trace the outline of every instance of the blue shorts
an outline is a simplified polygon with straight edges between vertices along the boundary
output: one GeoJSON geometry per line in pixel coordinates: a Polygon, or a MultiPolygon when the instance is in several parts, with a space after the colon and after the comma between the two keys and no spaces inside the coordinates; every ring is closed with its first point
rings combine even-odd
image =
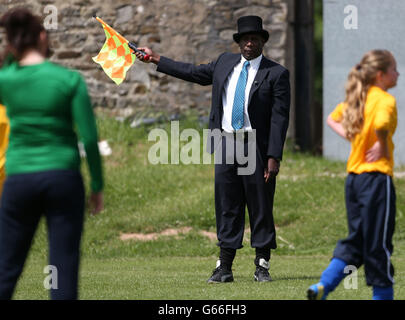
{"type": "Polygon", "coordinates": [[[364,264],[367,285],[373,286],[386,287],[393,285],[394,268],[391,262],[391,257],[393,250],[392,238],[395,226],[396,204],[396,197],[395,190],[391,176],[376,172],[356,174],[349,174],[346,180],[345,193],[349,233],[348,237],[338,242],[334,252],[334,257],[345,261],[347,264],[356,266],[358,268],[364,264]]]}

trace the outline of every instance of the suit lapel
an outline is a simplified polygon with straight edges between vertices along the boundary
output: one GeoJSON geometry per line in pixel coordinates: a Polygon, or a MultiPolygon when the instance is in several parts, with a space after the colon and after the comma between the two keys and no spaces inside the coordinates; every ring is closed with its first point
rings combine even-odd
{"type": "Polygon", "coordinates": [[[218,82],[220,87],[218,92],[219,92],[218,98],[222,106],[222,94],[224,89],[224,85],[228,77],[232,71],[235,66],[240,62],[241,56],[240,54],[235,54],[225,61],[221,67],[221,71],[219,76],[219,80],[218,82]]]}
{"type": "Polygon", "coordinates": [[[227,79],[229,75],[232,71],[235,66],[239,63],[241,58],[240,54],[236,54],[226,61],[222,67],[221,74],[219,79],[219,83],[221,87],[221,93],[224,86],[224,84],[227,79]]]}
{"type": "Polygon", "coordinates": [[[252,84],[252,86],[249,95],[248,105],[248,109],[249,109],[251,100],[252,97],[255,92],[260,86],[263,81],[267,75],[269,71],[268,64],[267,65],[267,60],[263,55],[263,57],[260,64],[259,69],[252,84]]]}

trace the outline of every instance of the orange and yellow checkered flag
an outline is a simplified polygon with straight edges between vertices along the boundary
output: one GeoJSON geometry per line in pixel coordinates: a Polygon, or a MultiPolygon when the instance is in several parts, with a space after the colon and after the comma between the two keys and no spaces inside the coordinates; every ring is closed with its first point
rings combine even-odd
{"type": "Polygon", "coordinates": [[[98,55],[92,59],[101,66],[106,74],[118,85],[122,83],[125,78],[126,73],[135,61],[136,57],[132,52],[128,45],[128,41],[116,31],[103,21],[102,19],[95,17],[102,25],[106,35],[106,40],[98,55]]]}

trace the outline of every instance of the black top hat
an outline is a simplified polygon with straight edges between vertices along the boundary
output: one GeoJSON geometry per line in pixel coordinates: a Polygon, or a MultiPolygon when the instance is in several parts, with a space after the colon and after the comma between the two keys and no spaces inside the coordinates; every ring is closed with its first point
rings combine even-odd
{"type": "Polygon", "coordinates": [[[244,17],[240,17],[237,21],[238,29],[238,33],[233,34],[233,38],[235,42],[239,43],[241,36],[248,33],[258,33],[262,35],[266,43],[269,37],[269,33],[265,30],[263,29],[262,24],[262,19],[258,16],[242,16],[244,17]]]}

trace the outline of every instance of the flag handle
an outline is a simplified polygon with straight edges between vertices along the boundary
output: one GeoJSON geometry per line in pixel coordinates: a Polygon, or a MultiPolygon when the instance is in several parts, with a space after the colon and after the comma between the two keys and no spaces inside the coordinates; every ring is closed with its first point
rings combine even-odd
{"type": "MultiPolygon", "coordinates": [[[[138,49],[134,43],[128,41],[128,45],[130,49],[131,49],[135,52],[141,53],[143,57],[143,60],[149,60],[150,56],[144,52],[138,49]]],[[[93,18],[97,19],[96,13],[95,15],[94,13],[93,18]]]]}
{"type": "Polygon", "coordinates": [[[144,52],[138,49],[134,43],[130,42],[128,42],[128,47],[134,51],[135,52],[141,53],[143,55],[143,59],[148,61],[150,56],[144,52]]]}

